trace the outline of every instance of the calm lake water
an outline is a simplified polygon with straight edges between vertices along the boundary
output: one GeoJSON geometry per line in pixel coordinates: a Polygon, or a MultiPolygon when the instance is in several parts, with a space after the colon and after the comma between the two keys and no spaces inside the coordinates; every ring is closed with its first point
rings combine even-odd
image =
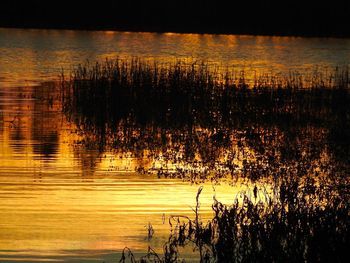
{"type": "Polygon", "coordinates": [[[291,70],[305,71],[319,67],[326,67],[331,71],[336,66],[344,66],[349,65],[350,55],[350,39],[283,37],[208,35],[192,34],[178,34],[168,33],[164,34],[150,33],[104,32],[67,31],[49,30],[28,30],[0,29],[0,56],[1,60],[0,75],[0,86],[34,85],[43,80],[56,78],[62,68],[67,71],[74,65],[88,61],[104,60],[108,58],[136,56],[166,61],[172,61],[179,59],[203,60],[225,66],[229,65],[238,68],[258,70],[265,72],[287,72],[291,70]]]}
{"type": "MultiPolygon", "coordinates": [[[[127,246],[137,253],[144,253],[150,245],[160,253],[169,233],[168,217],[177,214],[193,216],[192,209],[195,205],[195,197],[199,186],[175,179],[160,179],[155,175],[144,175],[135,171],[139,164],[153,161],[107,152],[102,154],[79,143],[80,139],[75,124],[69,122],[62,112],[57,87],[47,82],[56,79],[62,69],[67,73],[75,64],[108,58],[136,56],[165,61],[174,61],[178,58],[196,60],[265,72],[287,73],[291,70],[313,70],[317,67],[332,69],[336,66],[348,66],[350,59],[350,39],[334,39],[246,36],[101,32],[0,29],[0,210],[0,261],[69,261],[114,262],[119,259],[121,250],[127,246]],[[147,239],[147,223],[151,222],[156,233],[151,240],[147,239]]],[[[214,187],[217,198],[225,203],[232,203],[239,192],[246,189],[245,185],[233,186],[223,183],[214,187]]],[[[214,192],[212,184],[205,182],[201,200],[202,218],[210,218],[214,192]]],[[[181,255],[196,262],[197,253],[189,248],[181,255]]]]}

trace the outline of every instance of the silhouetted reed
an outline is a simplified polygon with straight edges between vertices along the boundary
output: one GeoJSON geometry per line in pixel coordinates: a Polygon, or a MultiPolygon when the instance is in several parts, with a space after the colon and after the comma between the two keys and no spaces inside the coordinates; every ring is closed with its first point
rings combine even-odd
{"type": "Polygon", "coordinates": [[[349,223],[350,120],[349,69],[336,69],[332,72],[316,72],[310,75],[293,73],[287,76],[257,75],[248,78],[246,72],[222,70],[218,67],[204,63],[186,63],[182,61],[164,64],[136,59],[120,59],[90,66],[79,66],[72,73],[70,80],[62,82],[63,106],[67,118],[75,124],[82,138],[80,142],[82,146],[97,149],[102,153],[108,151],[150,159],[162,165],[138,168],[140,172],[155,172],[161,177],[174,177],[197,182],[208,180],[218,181],[229,177],[233,183],[240,178],[248,178],[251,183],[266,177],[275,187],[275,195],[271,197],[264,195],[264,199],[256,186],[250,196],[244,193],[232,206],[226,206],[215,200],[213,206],[214,218],[206,224],[199,219],[199,192],[197,196],[196,216],[194,220],[184,217],[171,217],[172,233],[161,256],[151,249],[147,255],[137,261],[130,250],[125,248],[121,262],[129,259],[133,262],[179,262],[178,247],[194,244],[198,249],[202,262],[285,262],[344,261],[349,240],[349,223]]]}
{"type": "Polygon", "coordinates": [[[331,72],[317,72],[307,75],[292,73],[287,76],[262,75],[247,79],[244,71],[230,71],[205,63],[186,63],[182,61],[161,64],[136,58],[109,60],[101,64],[79,66],[73,71],[69,81],[62,81],[64,110],[68,119],[75,123],[83,137],[82,144],[101,151],[112,150],[121,153],[130,153],[137,158],[165,159],[162,168],[152,169],[140,166],[140,171],[155,171],[161,176],[174,177],[198,181],[210,179],[215,180],[228,176],[234,178],[241,176],[256,179],[265,176],[277,177],[281,170],[288,169],[288,173],[309,174],[328,174],[337,177],[342,177],[349,166],[350,144],[349,77],[349,69],[336,69],[331,72]]]}
{"type": "MultiPolygon", "coordinates": [[[[171,233],[168,241],[164,246],[163,256],[153,251],[139,261],[134,258],[132,262],[180,262],[181,256],[178,251],[179,247],[194,245],[199,255],[199,262],[346,262],[348,258],[348,246],[350,242],[350,224],[349,195],[342,197],[333,194],[321,186],[315,186],[313,179],[302,181],[297,178],[288,178],[279,185],[276,196],[266,196],[262,199],[259,189],[254,188],[252,196],[244,193],[230,206],[224,205],[214,198],[213,211],[213,219],[205,223],[200,220],[196,208],[194,221],[187,217],[170,217],[171,233]],[[155,261],[151,261],[151,256],[156,257],[155,261]],[[171,254],[168,247],[172,247],[171,254]]],[[[199,207],[199,201],[200,187],[197,197],[197,208],[199,207]]],[[[126,258],[123,252],[123,257],[120,262],[125,262],[126,258]]]]}

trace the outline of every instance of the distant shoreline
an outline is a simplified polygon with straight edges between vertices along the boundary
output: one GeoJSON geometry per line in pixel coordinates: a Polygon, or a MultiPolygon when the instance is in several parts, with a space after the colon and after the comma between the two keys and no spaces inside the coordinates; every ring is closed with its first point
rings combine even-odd
{"type": "Polygon", "coordinates": [[[87,30],[111,30],[135,32],[168,32],[181,33],[255,35],[315,37],[350,37],[349,17],[350,9],[350,1],[334,0],[330,2],[311,0],[296,0],[283,2],[279,0],[243,1],[221,0],[212,1],[208,0],[181,0],[173,1],[137,0],[123,1],[119,0],[109,1],[101,0],[89,3],[85,1],[71,1],[62,0],[53,4],[48,1],[34,0],[30,1],[4,0],[1,2],[0,19],[0,27],[87,30]]]}
{"type": "Polygon", "coordinates": [[[120,26],[101,26],[97,25],[93,26],[72,25],[64,25],[22,24],[6,24],[0,23],[0,28],[17,29],[32,29],[55,30],[66,30],[89,31],[104,31],[127,32],[159,33],[167,33],[190,34],[202,34],[225,35],[240,35],[263,36],[297,37],[334,38],[350,38],[350,32],[307,32],[292,30],[286,32],[282,32],[273,30],[239,29],[235,28],[230,30],[228,29],[219,29],[197,28],[190,29],[169,27],[140,26],[133,25],[127,26],[124,25],[120,26]]]}

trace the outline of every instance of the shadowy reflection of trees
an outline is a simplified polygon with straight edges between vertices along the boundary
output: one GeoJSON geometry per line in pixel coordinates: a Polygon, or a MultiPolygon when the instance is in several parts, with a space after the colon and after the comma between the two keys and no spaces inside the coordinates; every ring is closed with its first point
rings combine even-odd
{"type": "Polygon", "coordinates": [[[23,153],[25,149],[25,136],[23,126],[22,119],[19,117],[14,124],[13,124],[11,133],[10,134],[10,145],[14,152],[17,153],[23,153]]]}
{"type": "Polygon", "coordinates": [[[130,152],[136,157],[142,157],[147,152],[148,157],[165,159],[167,164],[176,164],[171,173],[168,166],[162,167],[161,173],[167,176],[184,177],[188,176],[201,179],[211,176],[218,177],[229,174],[233,177],[238,176],[245,176],[251,179],[257,179],[263,176],[278,176],[281,170],[288,170],[297,175],[316,174],[341,174],[339,167],[349,167],[350,141],[349,82],[349,71],[338,71],[326,78],[316,74],[308,84],[302,77],[292,74],[288,77],[262,76],[248,82],[241,71],[238,75],[228,72],[222,74],[205,64],[185,64],[181,62],[164,66],[135,59],[129,61],[125,60],[108,61],[104,64],[97,64],[92,67],[78,66],[69,82],[62,83],[65,88],[64,110],[69,120],[75,123],[84,137],[83,143],[104,152],[112,149],[117,152],[130,152]]]}
{"type": "Polygon", "coordinates": [[[58,150],[58,141],[59,139],[57,127],[57,110],[52,103],[53,103],[53,97],[55,93],[55,85],[47,83],[40,87],[33,88],[33,98],[35,98],[33,108],[32,125],[31,125],[33,145],[33,151],[35,155],[42,157],[46,160],[52,159],[56,154],[58,150]]]}

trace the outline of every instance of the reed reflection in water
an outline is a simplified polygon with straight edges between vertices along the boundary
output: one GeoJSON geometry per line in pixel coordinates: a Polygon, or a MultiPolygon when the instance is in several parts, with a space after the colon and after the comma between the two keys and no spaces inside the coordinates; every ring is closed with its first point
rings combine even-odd
{"type": "MultiPolygon", "coordinates": [[[[115,151],[103,152],[81,144],[83,137],[77,133],[77,127],[74,123],[68,122],[62,112],[60,87],[48,82],[42,86],[1,89],[0,96],[0,207],[2,212],[0,216],[0,262],[15,261],[29,262],[38,261],[84,261],[100,262],[104,260],[110,262],[117,259],[125,246],[132,247],[136,253],[144,253],[150,245],[159,251],[167,238],[169,229],[167,222],[169,216],[175,214],[193,215],[192,207],[195,207],[196,185],[191,185],[181,180],[160,179],[155,175],[145,175],[135,171],[140,164],[149,162],[147,158],[142,159],[123,155],[123,160],[115,151]],[[157,234],[148,242],[146,225],[149,221],[157,234]]],[[[202,203],[203,218],[210,218],[213,192],[212,186],[209,182],[205,187],[202,203]]],[[[239,189],[227,185],[216,186],[217,196],[230,204],[239,189]]],[[[183,255],[190,260],[199,256],[189,249],[183,255]]]]}
{"type": "MultiPolygon", "coordinates": [[[[64,101],[64,110],[68,119],[74,121],[83,137],[81,144],[101,152],[110,151],[129,154],[137,158],[147,157],[153,159],[152,167],[142,166],[137,169],[146,173],[156,170],[159,177],[181,178],[193,182],[212,180],[221,182],[223,178],[236,179],[247,178],[251,185],[265,178],[272,187],[273,192],[264,192],[265,202],[253,203],[247,194],[242,196],[243,206],[239,207],[239,201],[229,208],[217,202],[212,206],[216,216],[207,227],[197,220],[183,224],[179,222],[167,244],[163,260],[151,252],[146,256],[159,262],[170,262],[177,257],[176,247],[186,245],[186,240],[194,242],[203,259],[236,262],[243,258],[249,261],[288,258],[293,255],[300,260],[313,261],[317,259],[343,261],[345,253],[345,247],[348,242],[349,190],[349,113],[347,108],[349,97],[349,71],[336,71],[329,77],[321,73],[312,77],[310,82],[293,74],[285,78],[270,76],[257,77],[253,82],[245,82],[244,71],[238,78],[228,72],[223,76],[210,70],[207,64],[184,64],[180,62],[163,67],[137,59],[127,60],[122,59],[77,69],[69,82],[61,82],[65,90],[64,101]],[[275,246],[276,250],[269,250],[268,242],[275,246]],[[325,240],[324,236],[330,236],[330,241],[325,240]],[[305,226],[299,223],[305,220],[305,226]],[[283,237],[284,232],[289,238],[283,237]]],[[[254,187],[254,195],[256,200],[258,189],[254,187]]]]}
{"type": "MultiPolygon", "coordinates": [[[[179,66],[155,83],[166,85],[160,90],[149,81],[149,89],[141,89],[152,70],[142,71],[144,66],[138,67],[145,76],[132,78],[134,90],[129,89],[131,78],[127,72],[124,85],[112,91],[113,84],[120,85],[120,79],[100,79],[96,81],[73,79],[64,90],[52,84],[17,89],[9,88],[1,91],[1,197],[2,261],[11,260],[87,260],[117,258],[126,245],[137,253],[144,253],[150,244],[158,253],[168,238],[169,225],[163,223],[163,212],[166,219],[172,214],[193,216],[197,186],[182,181],[206,182],[201,199],[201,209],[204,222],[211,217],[212,189],[210,181],[221,181],[221,185],[215,185],[217,199],[230,205],[243,189],[253,197],[253,189],[256,185],[262,197],[273,194],[277,186],[288,185],[290,179],[301,178],[301,182],[309,180],[323,187],[332,198],[339,196],[346,202],[348,198],[348,109],[348,90],[340,86],[346,78],[341,73],[334,86],[318,89],[278,88],[278,81],[273,89],[263,86],[250,89],[241,78],[228,78],[227,82],[216,82],[199,63],[193,70],[179,66]],[[155,236],[148,242],[146,224],[151,222],[155,230],[155,236]],[[118,104],[113,104],[109,91],[121,97],[118,104]],[[180,85],[180,89],[171,89],[180,85]],[[228,183],[222,183],[224,177],[228,183]]],[[[199,252],[190,247],[180,254],[189,261],[197,261],[199,252]]]]}
{"type": "MultiPolygon", "coordinates": [[[[311,175],[327,164],[328,169],[348,166],[349,139],[348,110],[346,106],[348,102],[349,73],[347,69],[335,72],[324,79],[321,73],[307,80],[293,75],[285,78],[263,76],[247,83],[242,72],[237,76],[228,72],[224,75],[210,68],[207,64],[185,64],[180,62],[166,66],[153,64],[138,59],[109,61],[102,65],[98,64],[91,68],[78,68],[69,82],[62,81],[64,93],[64,111],[69,120],[74,122],[82,136],[81,144],[102,152],[110,150],[142,159],[144,156],[154,158],[153,167],[162,161],[164,166],[157,170],[171,177],[171,171],[180,176],[191,176],[191,170],[200,175],[228,173],[232,176],[247,177],[254,180],[261,177],[278,176],[279,170],[294,167],[303,175],[311,175]],[[189,165],[190,169],[183,172],[184,167],[189,165]]],[[[335,173],[329,170],[328,174],[335,173]]]]}

